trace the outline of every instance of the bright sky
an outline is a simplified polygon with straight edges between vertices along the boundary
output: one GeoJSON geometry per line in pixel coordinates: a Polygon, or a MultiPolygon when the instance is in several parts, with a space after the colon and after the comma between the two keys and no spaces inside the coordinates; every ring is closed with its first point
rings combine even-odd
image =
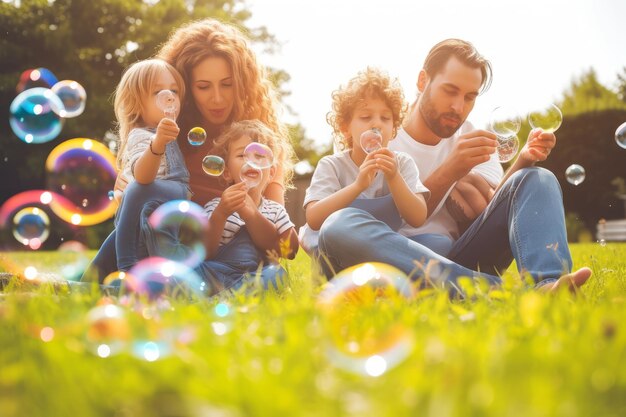
{"type": "Polygon", "coordinates": [[[493,63],[494,79],[491,88],[479,99],[469,118],[478,127],[486,127],[492,109],[500,105],[515,106],[523,112],[551,103],[560,98],[572,79],[591,67],[596,70],[600,82],[611,88],[615,87],[618,74],[626,64],[626,1],[619,0],[298,0],[247,0],[252,15],[250,26],[265,25],[282,45],[275,55],[266,54],[261,48],[257,49],[259,60],[265,65],[286,70],[292,78],[286,87],[293,93],[286,101],[297,114],[294,118],[286,116],[287,121],[299,121],[306,130],[306,134],[320,144],[331,144],[331,130],[324,119],[331,106],[330,93],[368,65],[382,68],[400,79],[408,101],[413,101],[417,91],[415,86],[417,75],[430,48],[441,39],[456,37],[470,41],[493,63]]]}

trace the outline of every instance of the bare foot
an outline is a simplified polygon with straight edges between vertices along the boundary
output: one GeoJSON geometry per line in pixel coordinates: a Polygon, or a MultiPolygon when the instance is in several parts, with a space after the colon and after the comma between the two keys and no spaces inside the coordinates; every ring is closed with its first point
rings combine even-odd
{"type": "Polygon", "coordinates": [[[555,282],[551,285],[547,285],[540,288],[541,292],[551,293],[555,293],[563,288],[568,288],[570,292],[576,293],[581,286],[585,284],[592,274],[592,270],[588,267],[584,267],[576,271],[562,276],[555,282]]]}

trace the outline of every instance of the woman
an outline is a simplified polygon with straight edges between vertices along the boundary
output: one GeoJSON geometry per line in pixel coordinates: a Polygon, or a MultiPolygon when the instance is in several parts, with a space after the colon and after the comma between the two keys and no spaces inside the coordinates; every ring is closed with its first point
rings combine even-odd
{"type": "MultiPolygon", "coordinates": [[[[277,96],[264,68],[259,65],[243,34],[236,28],[210,18],[187,24],[176,29],[156,56],[175,66],[184,78],[186,90],[179,119],[180,133],[178,141],[190,174],[190,185],[193,201],[203,205],[211,199],[220,196],[226,185],[217,178],[207,176],[202,169],[201,160],[210,152],[215,138],[232,122],[256,118],[281,135],[280,151],[276,154],[278,171],[264,193],[265,197],[284,205],[285,184],[283,178],[290,179],[293,162],[293,150],[289,142],[286,128],[277,118],[277,96]],[[187,140],[187,132],[194,127],[203,127],[207,133],[207,140],[200,146],[191,146],[187,140]]],[[[126,271],[140,259],[125,252],[124,247],[139,247],[140,257],[149,255],[143,242],[139,239],[140,221],[161,203],[186,196],[168,195],[154,183],[143,185],[134,182],[127,187],[124,194],[125,201],[117,217],[117,228],[107,238],[82,279],[101,282],[110,273],[119,270],[126,271]]]]}

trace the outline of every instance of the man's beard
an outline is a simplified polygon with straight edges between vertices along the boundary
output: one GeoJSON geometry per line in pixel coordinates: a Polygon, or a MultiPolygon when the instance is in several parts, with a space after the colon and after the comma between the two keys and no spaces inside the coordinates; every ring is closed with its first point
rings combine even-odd
{"type": "Polygon", "coordinates": [[[447,138],[453,135],[461,126],[465,120],[460,117],[456,112],[449,112],[438,114],[430,98],[430,84],[424,92],[419,101],[419,110],[423,119],[431,131],[441,138],[447,138]],[[453,125],[444,125],[440,120],[446,118],[457,120],[459,124],[453,125]]]}

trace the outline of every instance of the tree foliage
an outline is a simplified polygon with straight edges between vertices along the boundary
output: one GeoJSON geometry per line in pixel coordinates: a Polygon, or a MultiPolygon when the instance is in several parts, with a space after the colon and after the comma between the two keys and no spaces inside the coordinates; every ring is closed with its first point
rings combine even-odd
{"type": "Polygon", "coordinates": [[[617,93],[604,86],[598,81],[596,72],[592,69],[571,82],[570,86],[564,93],[559,105],[564,115],[572,116],[584,113],[612,109],[626,109],[626,102],[622,101],[617,93]]]}

